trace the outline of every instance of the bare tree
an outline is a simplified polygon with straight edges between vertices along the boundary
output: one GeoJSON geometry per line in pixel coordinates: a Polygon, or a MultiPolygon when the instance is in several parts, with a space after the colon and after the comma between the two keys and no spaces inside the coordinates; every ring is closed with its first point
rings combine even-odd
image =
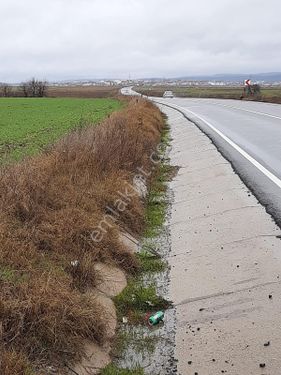
{"type": "Polygon", "coordinates": [[[10,85],[6,84],[1,84],[0,87],[0,96],[7,97],[11,96],[12,94],[12,87],[10,85]]]}
{"type": "Polygon", "coordinates": [[[38,81],[37,84],[37,93],[39,97],[42,97],[47,96],[47,88],[48,86],[46,81],[38,81]]]}
{"type": "Polygon", "coordinates": [[[32,79],[26,82],[22,83],[21,88],[24,96],[27,97],[42,97],[47,96],[47,82],[45,81],[41,81],[37,80],[34,78],[32,78],[32,79]]]}
{"type": "Polygon", "coordinates": [[[31,96],[30,93],[30,88],[28,82],[23,82],[20,87],[22,91],[24,97],[28,97],[31,96]]]}

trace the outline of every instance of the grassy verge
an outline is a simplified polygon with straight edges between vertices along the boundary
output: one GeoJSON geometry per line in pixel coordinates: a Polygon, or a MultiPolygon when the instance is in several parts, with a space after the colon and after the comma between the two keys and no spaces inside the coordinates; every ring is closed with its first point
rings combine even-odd
{"type": "Polygon", "coordinates": [[[130,323],[146,323],[145,316],[148,311],[155,310],[155,311],[165,309],[169,307],[169,303],[164,299],[157,295],[156,288],[154,285],[146,286],[143,284],[142,280],[138,279],[132,279],[128,284],[128,285],[119,296],[115,298],[115,303],[118,313],[120,320],[122,316],[128,317],[130,323]]]}
{"type": "Polygon", "coordinates": [[[140,271],[143,273],[159,273],[165,270],[166,266],[167,266],[165,262],[158,256],[152,253],[151,252],[151,248],[147,248],[147,251],[145,247],[146,246],[144,246],[141,252],[138,253],[137,256],[139,260],[140,264],[140,271]]]}
{"type": "MultiPolygon", "coordinates": [[[[156,86],[152,87],[147,86],[137,87],[136,86],[135,90],[144,95],[159,97],[162,97],[166,90],[172,90],[176,97],[205,98],[210,98],[233,99],[240,99],[240,97],[243,92],[243,87],[209,87],[195,86],[197,87],[189,86],[186,87],[182,86],[156,86]]],[[[253,100],[269,102],[276,103],[281,103],[281,87],[271,88],[265,87],[261,87],[261,94],[257,97],[250,97],[245,100],[253,100]]]]}
{"type": "Polygon", "coordinates": [[[29,155],[33,155],[46,146],[52,144],[66,133],[76,128],[80,128],[88,124],[94,124],[99,122],[114,111],[122,108],[122,103],[114,99],[72,99],[62,98],[58,99],[42,98],[0,98],[0,109],[1,113],[0,124],[0,162],[12,160],[19,160],[25,156],[29,155]]]}
{"type": "Polygon", "coordinates": [[[119,266],[129,274],[136,274],[140,263],[119,240],[120,226],[136,236],[143,231],[145,219],[143,200],[130,187],[137,168],[142,165],[145,170],[151,170],[150,152],[159,144],[163,122],[160,111],[150,103],[136,98],[122,111],[114,113],[100,125],[76,130],[57,142],[49,151],[0,170],[0,307],[1,327],[0,350],[0,373],[7,375],[45,374],[47,366],[55,367],[57,373],[65,374],[65,363],[73,364],[82,358],[85,340],[94,341],[101,344],[108,339],[105,335],[107,321],[102,306],[84,291],[94,287],[96,282],[95,262],[103,262],[119,266]],[[120,200],[119,192],[128,192],[130,197],[125,210],[120,210],[117,217],[108,220],[108,207],[116,207],[116,201],[120,200]]]}
{"type": "Polygon", "coordinates": [[[127,369],[121,369],[114,365],[115,364],[111,364],[101,371],[101,375],[144,375],[144,373],[143,369],[135,369],[131,370],[127,369]]]}
{"type": "MultiPolygon", "coordinates": [[[[169,308],[172,304],[157,294],[157,285],[153,282],[149,281],[152,274],[159,274],[165,271],[167,266],[166,262],[162,259],[155,244],[155,238],[161,234],[167,213],[167,184],[175,170],[169,165],[169,161],[165,157],[166,152],[170,142],[169,128],[166,123],[162,130],[159,152],[159,162],[154,170],[147,200],[145,214],[145,224],[144,239],[142,249],[137,255],[140,266],[136,274],[130,278],[127,286],[120,295],[115,298],[115,303],[120,323],[124,317],[128,320],[129,327],[129,331],[120,330],[116,338],[115,348],[113,352],[117,357],[129,347],[135,352],[144,354],[154,352],[156,342],[160,339],[156,336],[142,332],[142,330],[135,332],[131,327],[147,324],[148,317],[154,312],[169,308]]],[[[143,374],[139,368],[131,370],[126,369],[122,370],[113,365],[117,375],[121,370],[126,374],[143,374]]]]}
{"type": "Polygon", "coordinates": [[[172,167],[168,165],[164,157],[166,149],[169,144],[169,129],[166,123],[162,130],[161,137],[161,145],[159,153],[159,162],[153,172],[153,176],[147,199],[145,214],[145,227],[144,236],[147,240],[144,244],[143,248],[137,255],[140,266],[137,275],[129,281],[128,285],[119,296],[114,299],[119,317],[128,316],[131,322],[137,323],[144,320],[145,313],[149,310],[160,310],[168,307],[170,304],[157,294],[155,285],[145,285],[142,275],[146,273],[154,273],[163,271],[166,265],[157,252],[149,242],[158,235],[163,227],[167,211],[166,186],[172,167]]]}

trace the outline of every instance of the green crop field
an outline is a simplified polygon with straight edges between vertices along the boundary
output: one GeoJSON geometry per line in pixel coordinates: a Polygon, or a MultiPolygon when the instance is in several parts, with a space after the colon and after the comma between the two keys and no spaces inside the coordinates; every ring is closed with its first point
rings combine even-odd
{"type": "Polygon", "coordinates": [[[120,101],[113,99],[86,99],[54,98],[0,98],[0,163],[16,160],[19,160],[28,155],[33,155],[48,145],[54,143],[57,139],[76,127],[83,126],[90,123],[97,123],[113,111],[123,107],[120,101]]]}

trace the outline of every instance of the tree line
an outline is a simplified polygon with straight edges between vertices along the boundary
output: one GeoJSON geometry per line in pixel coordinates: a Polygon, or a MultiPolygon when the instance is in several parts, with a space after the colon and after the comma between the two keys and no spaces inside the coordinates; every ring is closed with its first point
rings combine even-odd
{"type": "Polygon", "coordinates": [[[38,80],[34,78],[31,79],[21,84],[21,85],[17,87],[7,84],[4,83],[0,84],[0,96],[3,97],[21,96],[26,97],[42,97],[47,96],[47,93],[48,85],[47,81],[38,80]]]}

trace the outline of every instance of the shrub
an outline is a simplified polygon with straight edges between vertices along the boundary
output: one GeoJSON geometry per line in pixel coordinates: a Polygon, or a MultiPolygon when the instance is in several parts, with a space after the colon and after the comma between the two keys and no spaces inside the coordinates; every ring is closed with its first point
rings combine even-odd
{"type": "Polygon", "coordinates": [[[102,319],[101,309],[97,301],[89,298],[83,292],[95,285],[94,263],[100,261],[117,265],[128,272],[134,272],[139,264],[137,257],[128,250],[120,240],[120,231],[125,229],[136,236],[142,232],[144,224],[144,203],[141,197],[135,193],[132,183],[138,167],[148,171],[152,166],[150,155],[160,140],[163,123],[161,113],[149,102],[142,100],[132,100],[123,111],[115,113],[99,126],[79,129],[65,137],[43,154],[26,160],[18,164],[0,169],[0,317],[2,324],[0,354],[5,371],[0,372],[6,375],[25,374],[23,368],[41,368],[50,363],[62,368],[65,360],[79,361],[83,353],[83,343],[86,338],[102,343],[104,339],[106,316],[102,319]],[[117,199],[125,185],[132,195],[125,210],[112,220],[100,242],[93,242],[91,234],[117,199]],[[12,358],[19,362],[19,368],[15,367],[12,358]]]}

